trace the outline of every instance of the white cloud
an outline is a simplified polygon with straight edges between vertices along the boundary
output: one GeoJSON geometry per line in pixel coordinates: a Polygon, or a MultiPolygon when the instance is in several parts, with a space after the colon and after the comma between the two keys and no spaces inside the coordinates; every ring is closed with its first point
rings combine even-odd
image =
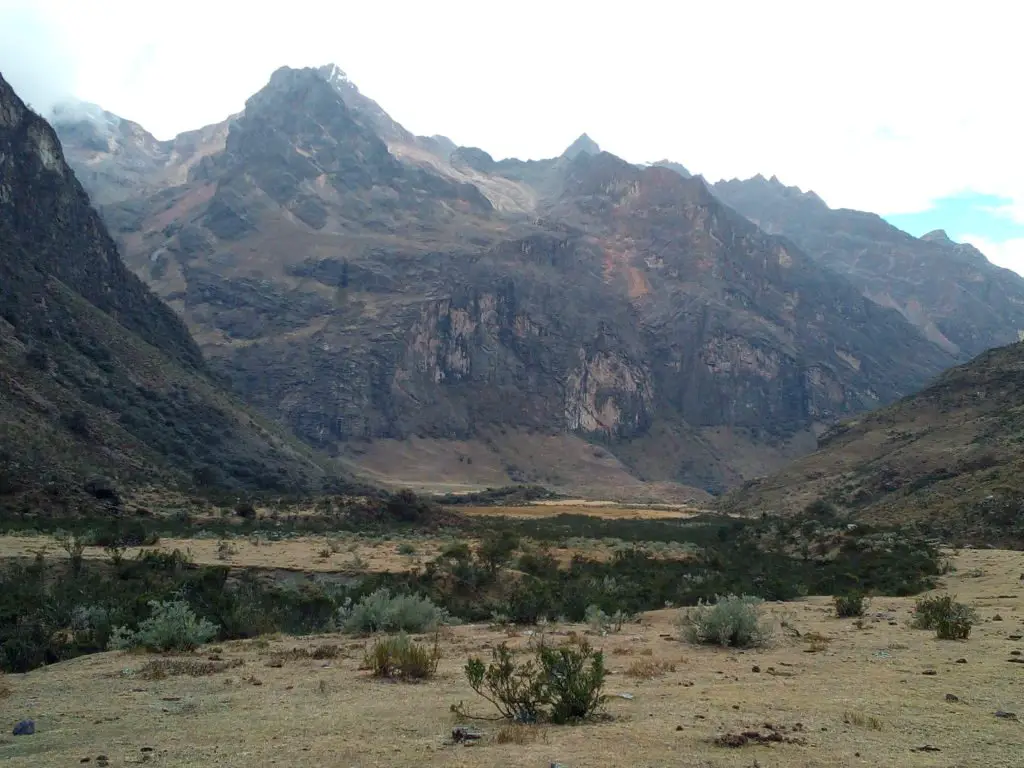
{"type": "MultiPolygon", "coordinates": [[[[889,213],[923,211],[936,199],[967,190],[1007,197],[1024,207],[1024,114],[1015,97],[1021,69],[1018,10],[1004,0],[975,0],[967,11],[959,4],[865,0],[854,5],[805,0],[674,3],[637,0],[605,10],[592,2],[522,0],[512,3],[400,0],[385,3],[297,0],[266,7],[213,0],[178,0],[172,6],[115,0],[13,0],[37,9],[59,33],[70,39],[77,95],[138,121],[161,137],[217,120],[238,109],[277,66],[337,62],[362,89],[415,133],[445,133],[458,142],[479,145],[496,156],[554,156],[584,130],[609,150],[635,161],[670,157],[713,179],[764,173],[818,192],[831,204],[889,213]]],[[[0,0],[0,28],[7,27],[12,0],[0,0]]],[[[0,70],[6,71],[15,56],[0,44],[0,70]]]]}
{"type": "Polygon", "coordinates": [[[1024,275],[1024,237],[1008,239],[998,243],[981,236],[967,234],[958,236],[956,240],[969,243],[977,248],[993,263],[1024,275]]]}

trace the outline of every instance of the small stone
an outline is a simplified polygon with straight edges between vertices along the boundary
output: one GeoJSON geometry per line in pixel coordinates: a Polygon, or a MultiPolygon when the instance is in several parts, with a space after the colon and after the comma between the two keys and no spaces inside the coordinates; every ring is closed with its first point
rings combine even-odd
{"type": "Polygon", "coordinates": [[[1018,656],[1022,655],[1021,651],[1017,650],[1014,650],[1010,652],[1011,657],[1012,656],[1018,656]]]}
{"type": "Polygon", "coordinates": [[[760,666],[756,665],[752,666],[751,671],[754,673],[759,673],[762,671],[761,670],[760,666]]]}
{"type": "Polygon", "coordinates": [[[958,664],[966,664],[968,659],[964,658],[958,658],[955,663],[958,664]]]}
{"type": "Polygon", "coordinates": [[[12,735],[16,736],[29,735],[33,735],[35,732],[35,724],[33,720],[21,720],[13,727],[12,735]]]}
{"type": "Polygon", "coordinates": [[[675,730],[678,732],[678,731],[682,731],[684,730],[682,725],[677,725],[675,730]]]}
{"type": "Polygon", "coordinates": [[[734,710],[738,710],[740,709],[739,705],[732,705],[732,707],[734,710]]]}
{"type": "Polygon", "coordinates": [[[860,757],[861,755],[861,753],[859,752],[855,752],[854,755],[856,757],[860,757]]]}
{"type": "Polygon", "coordinates": [[[956,703],[960,701],[959,697],[953,694],[947,693],[945,696],[945,702],[956,703]]]}
{"type": "Polygon", "coordinates": [[[995,614],[992,619],[994,621],[1003,621],[1003,617],[999,614],[995,614]]]}
{"type": "Polygon", "coordinates": [[[1018,634],[1012,634],[1008,636],[1008,639],[1013,641],[1017,641],[1021,640],[1024,635],[1018,634]]]}
{"type": "Polygon", "coordinates": [[[934,676],[937,675],[937,671],[933,669],[927,669],[921,672],[922,675],[930,676],[934,676]]]}
{"type": "Polygon", "coordinates": [[[1015,713],[1001,710],[997,710],[994,714],[998,718],[1016,721],[1018,718],[1015,713]]]}

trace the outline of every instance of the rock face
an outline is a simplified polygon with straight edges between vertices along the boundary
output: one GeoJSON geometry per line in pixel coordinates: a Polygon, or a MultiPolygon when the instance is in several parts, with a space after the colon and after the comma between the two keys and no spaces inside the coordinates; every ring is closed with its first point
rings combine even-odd
{"type": "Polygon", "coordinates": [[[60,142],[49,124],[30,111],[0,76],[0,478],[0,496],[24,493],[47,483],[81,488],[80,480],[97,471],[125,481],[219,484],[235,487],[296,487],[323,474],[290,440],[255,427],[251,416],[211,380],[198,348],[181,319],[125,267],[107,230],[64,158],[60,142]]]}
{"type": "Polygon", "coordinates": [[[980,540],[1019,548],[1024,541],[1024,487],[1019,470],[1024,459],[1024,344],[1019,343],[985,352],[967,364],[949,370],[924,390],[885,408],[838,425],[823,436],[820,450],[795,462],[777,474],[747,483],[721,500],[725,510],[747,514],[799,512],[812,502],[826,502],[861,519],[892,523],[925,522],[949,540],[980,540]]]}
{"type": "Polygon", "coordinates": [[[954,243],[943,231],[932,232],[919,239],[897,229],[874,214],[844,209],[832,210],[817,195],[758,176],[745,181],[735,180],[715,184],[713,193],[768,232],[785,235],[817,261],[849,278],[863,293],[878,304],[897,309],[932,341],[962,361],[977,355],[983,350],[1015,341],[1024,326],[1024,278],[1011,271],[993,265],[972,246],[954,243]]]}
{"type": "MultiPolygon", "coordinates": [[[[890,401],[919,387],[953,359],[897,312],[879,306],[788,242],[766,234],[718,201],[700,179],[685,179],[663,167],[637,168],[603,152],[584,135],[559,158],[539,161],[494,160],[485,152],[410,135],[333,68],[279,71],[228,125],[223,150],[206,156],[188,170],[186,182],[103,210],[118,227],[128,263],[183,315],[215,367],[251,402],[286,421],[305,441],[358,462],[382,441],[485,445],[496,451],[527,434],[537,447],[556,434],[602,444],[599,452],[646,481],[672,481],[718,491],[814,445],[814,433],[836,418],[890,401]]],[[[541,458],[535,473],[508,470],[509,479],[546,481],[541,458]]]]}

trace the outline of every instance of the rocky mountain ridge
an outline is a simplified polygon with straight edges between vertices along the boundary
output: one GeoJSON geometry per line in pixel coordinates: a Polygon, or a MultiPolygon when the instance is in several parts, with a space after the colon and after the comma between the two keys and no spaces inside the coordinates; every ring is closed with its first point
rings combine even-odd
{"type": "MultiPolygon", "coordinates": [[[[786,240],[765,233],[721,203],[703,181],[658,166],[639,168],[603,151],[584,134],[560,157],[540,161],[494,160],[484,151],[411,135],[332,67],[302,70],[281,68],[227,125],[224,146],[188,168],[185,182],[104,207],[130,265],[183,316],[215,367],[252,403],[284,420],[304,440],[381,474],[411,473],[421,465],[458,483],[474,483],[487,465],[487,482],[526,480],[577,491],[602,477],[682,484],[718,491],[813,448],[815,434],[834,420],[913,392],[954,359],[898,312],[879,305],[786,240]],[[548,447],[554,439],[577,469],[554,467],[548,447]]],[[[70,143],[76,130],[57,124],[70,143]]]]}
{"type": "Polygon", "coordinates": [[[735,180],[719,182],[713,188],[715,194],[766,231],[787,237],[819,262],[850,279],[865,295],[880,305],[895,308],[931,340],[962,362],[985,350],[1016,341],[1020,330],[1024,330],[1024,278],[1011,271],[993,265],[973,246],[955,243],[941,230],[916,238],[898,229],[875,214],[844,209],[831,209],[818,195],[782,184],[778,179],[758,176],[745,181],[735,180]]]}

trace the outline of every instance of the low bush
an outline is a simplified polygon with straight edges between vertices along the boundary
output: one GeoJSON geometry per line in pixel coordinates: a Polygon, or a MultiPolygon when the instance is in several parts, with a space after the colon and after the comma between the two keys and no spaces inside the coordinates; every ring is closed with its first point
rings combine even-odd
{"type": "Polygon", "coordinates": [[[107,646],[113,650],[139,648],[159,652],[192,650],[214,638],[217,633],[218,627],[207,620],[197,618],[188,603],[183,601],[158,601],[154,600],[149,602],[151,616],[140,623],[138,629],[134,632],[123,626],[115,628],[107,646]]]}
{"type": "Polygon", "coordinates": [[[688,641],[697,644],[706,644],[742,648],[759,647],[767,644],[772,634],[770,626],[762,622],[760,605],[763,601],[758,597],[729,595],[725,597],[719,597],[714,604],[699,603],[696,607],[682,612],[678,625],[688,641]]]}
{"type": "Polygon", "coordinates": [[[373,675],[377,677],[407,680],[419,680],[431,678],[435,675],[441,656],[438,637],[435,633],[432,647],[412,640],[408,635],[402,633],[398,635],[379,639],[367,653],[364,659],[364,666],[372,671],[373,675]]]}
{"type": "Polygon", "coordinates": [[[935,630],[938,639],[968,639],[973,625],[978,619],[976,611],[968,605],[956,602],[954,596],[944,595],[917,600],[912,626],[920,629],[935,630]]]}
{"type": "Polygon", "coordinates": [[[403,632],[422,633],[436,630],[439,626],[448,622],[449,618],[445,611],[435,605],[430,599],[408,594],[404,594],[392,596],[388,588],[381,588],[365,596],[356,604],[347,603],[339,609],[339,620],[344,631],[359,634],[370,634],[378,632],[403,632]]]}
{"type": "Polygon", "coordinates": [[[842,618],[859,617],[864,615],[867,605],[867,597],[861,592],[853,590],[833,597],[837,617],[842,618]]]}
{"type": "MultiPolygon", "coordinates": [[[[535,649],[534,658],[518,664],[513,660],[512,653],[504,643],[493,649],[491,664],[485,664],[481,658],[471,657],[466,664],[465,673],[472,689],[494,706],[503,717],[521,723],[531,723],[543,720],[558,724],[580,721],[594,716],[608,698],[603,693],[605,670],[603,653],[584,643],[554,647],[541,644],[535,649]]],[[[461,704],[452,708],[457,714],[464,714],[461,704]]]]}

